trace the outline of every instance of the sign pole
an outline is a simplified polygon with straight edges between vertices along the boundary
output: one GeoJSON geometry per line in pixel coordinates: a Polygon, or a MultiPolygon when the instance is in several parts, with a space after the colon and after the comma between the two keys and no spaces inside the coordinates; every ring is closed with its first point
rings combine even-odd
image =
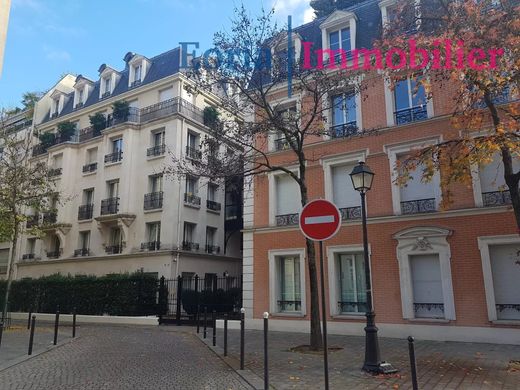
{"type": "Polygon", "coordinates": [[[320,264],[321,280],[322,321],[323,323],[323,348],[324,368],[325,386],[325,390],[329,390],[329,380],[328,357],[327,330],[326,308],[325,289],[324,265],[323,246],[323,241],[319,241],[320,264]]]}

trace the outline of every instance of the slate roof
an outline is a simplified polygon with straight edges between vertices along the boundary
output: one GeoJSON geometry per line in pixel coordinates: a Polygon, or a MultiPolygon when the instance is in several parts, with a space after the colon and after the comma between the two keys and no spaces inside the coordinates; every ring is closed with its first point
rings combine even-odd
{"type": "MultiPolygon", "coordinates": [[[[135,89],[154,82],[161,79],[178,73],[180,68],[180,48],[178,47],[163,53],[149,59],[151,64],[142,83],[137,87],[129,88],[128,84],[129,78],[129,70],[128,66],[123,70],[119,72],[120,78],[115,87],[110,97],[121,95],[131,89],[135,89]]],[[[100,99],[100,80],[94,81],[94,87],[82,108],[91,106],[105,99],[100,99]]],[[[59,117],[66,115],[74,111],[73,102],[74,104],[74,91],[67,95],[68,99],[60,113],[59,117]]],[[[41,123],[44,123],[50,120],[49,112],[41,123]]]]}

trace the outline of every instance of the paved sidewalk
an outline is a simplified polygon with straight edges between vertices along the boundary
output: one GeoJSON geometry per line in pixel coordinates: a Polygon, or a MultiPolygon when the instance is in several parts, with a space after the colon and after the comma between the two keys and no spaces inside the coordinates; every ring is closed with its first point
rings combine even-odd
{"type": "MultiPolygon", "coordinates": [[[[0,348],[0,369],[7,367],[28,356],[28,350],[30,333],[25,322],[13,322],[9,328],[4,330],[2,338],[2,342],[0,348]]],[[[54,327],[53,323],[37,321],[36,325],[33,344],[33,356],[53,347],[54,327]]],[[[63,324],[59,327],[58,340],[58,344],[71,339],[72,333],[72,327],[63,324]]]]}
{"type": "MultiPolygon", "coordinates": [[[[520,389],[520,371],[508,370],[509,360],[520,360],[520,346],[468,343],[420,341],[415,342],[418,368],[419,389],[520,389]]],[[[364,337],[340,336],[331,335],[329,339],[329,347],[340,347],[344,349],[329,354],[330,389],[411,389],[411,378],[409,364],[407,340],[380,338],[382,358],[388,361],[401,370],[399,374],[389,377],[374,377],[360,371],[364,356],[364,337]]],[[[269,361],[271,385],[277,389],[320,389],[324,388],[322,355],[305,354],[290,351],[291,347],[308,344],[308,336],[304,334],[270,331],[269,336],[269,361]]],[[[263,331],[247,331],[246,332],[246,367],[263,379],[263,331]]],[[[229,330],[229,356],[239,359],[239,330],[229,330]]],[[[223,329],[217,329],[217,345],[223,348],[223,329]]],[[[208,329],[208,337],[211,341],[212,332],[208,329]]]]}

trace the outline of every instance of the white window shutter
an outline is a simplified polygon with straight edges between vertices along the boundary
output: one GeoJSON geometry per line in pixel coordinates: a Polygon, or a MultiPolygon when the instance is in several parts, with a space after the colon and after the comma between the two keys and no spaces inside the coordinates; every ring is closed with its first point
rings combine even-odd
{"type": "Polygon", "coordinates": [[[288,175],[280,175],[276,177],[276,189],[277,211],[277,215],[293,214],[298,213],[301,208],[301,199],[300,190],[297,182],[293,178],[288,175]]]}
{"type": "Polygon", "coordinates": [[[360,206],[360,195],[353,187],[351,179],[349,175],[355,165],[353,164],[337,166],[332,168],[333,199],[333,201],[338,208],[347,208],[360,206]]]}

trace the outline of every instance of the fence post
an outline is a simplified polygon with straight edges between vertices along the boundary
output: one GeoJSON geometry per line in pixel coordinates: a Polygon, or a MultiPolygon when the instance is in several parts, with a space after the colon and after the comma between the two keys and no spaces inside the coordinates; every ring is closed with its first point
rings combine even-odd
{"type": "Polygon", "coordinates": [[[224,313],[224,355],[226,358],[227,354],[228,334],[228,317],[227,313],[224,313]]]}
{"type": "Polygon", "coordinates": [[[182,290],[182,286],[183,280],[182,276],[179,275],[177,279],[177,292],[176,317],[177,325],[180,326],[181,324],[181,310],[182,290]]]}
{"type": "Polygon", "coordinates": [[[58,332],[59,322],[59,307],[57,307],[55,318],[54,330],[54,334],[53,345],[57,345],[58,332]]]}
{"type": "Polygon", "coordinates": [[[199,283],[199,279],[198,275],[195,275],[195,284],[194,289],[196,296],[196,303],[197,307],[196,318],[195,318],[197,325],[197,334],[199,334],[200,328],[200,323],[199,325],[200,317],[200,297],[198,291],[199,283]]]}
{"type": "Polygon", "coordinates": [[[33,315],[32,318],[30,330],[30,334],[28,351],[28,355],[32,355],[34,337],[35,325],[36,317],[37,316],[33,315]]]}
{"type": "Polygon", "coordinates": [[[244,358],[245,348],[244,344],[245,334],[245,309],[241,307],[240,313],[241,311],[240,328],[240,369],[244,371],[244,358]]]}
{"type": "Polygon", "coordinates": [[[73,314],[72,331],[72,338],[75,338],[76,336],[76,307],[74,307],[73,310],[73,314]]]}
{"type": "Polygon", "coordinates": [[[409,354],[411,370],[413,390],[418,390],[417,374],[416,369],[416,362],[414,346],[414,338],[411,336],[408,337],[409,354]]]}
{"type": "Polygon", "coordinates": [[[164,294],[165,282],[165,278],[163,275],[160,279],[159,283],[158,302],[158,309],[159,313],[158,314],[159,324],[163,324],[163,303],[165,299],[164,294]]]}
{"type": "Polygon", "coordinates": [[[27,323],[27,328],[29,331],[31,323],[32,311],[32,307],[29,311],[27,323]]]}
{"type": "Polygon", "coordinates": [[[264,389],[267,390],[269,389],[269,376],[268,355],[268,321],[269,315],[268,311],[263,313],[264,323],[264,389]]]}
{"type": "Polygon", "coordinates": [[[4,324],[3,322],[0,322],[0,346],[1,348],[2,336],[3,332],[4,324]]]}
{"type": "Polygon", "coordinates": [[[207,335],[207,306],[204,306],[204,313],[203,330],[203,338],[206,339],[207,335]]]}
{"type": "Polygon", "coordinates": [[[212,345],[215,346],[216,346],[216,310],[213,310],[212,315],[212,323],[213,327],[212,332],[213,330],[212,345]]]}
{"type": "Polygon", "coordinates": [[[197,334],[201,333],[200,332],[200,305],[197,305],[196,318],[197,334]]]}

